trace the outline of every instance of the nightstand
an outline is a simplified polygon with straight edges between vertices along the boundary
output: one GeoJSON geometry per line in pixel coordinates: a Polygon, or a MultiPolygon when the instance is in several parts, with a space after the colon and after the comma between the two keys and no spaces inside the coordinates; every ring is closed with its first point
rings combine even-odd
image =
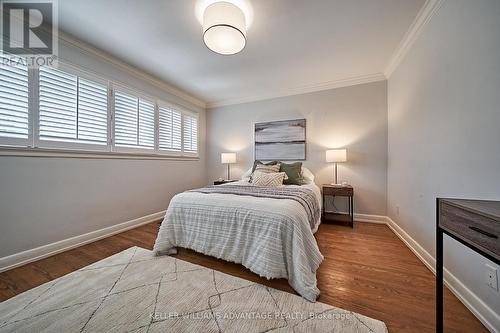
{"type": "Polygon", "coordinates": [[[212,183],[215,185],[220,185],[228,183],[236,182],[238,180],[216,180],[212,183]]]}
{"type": "Polygon", "coordinates": [[[324,184],[322,187],[322,199],[323,203],[322,216],[322,222],[328,222],[332,221],[341,222],[347,222],[353,228],[353,204],[354,190],[352,186],[348,185],[336,185],[324,184]],[[333,212],[329,212],[325,210],[325,196],[342,196],[348,198],[348,213],[333,212]]]}

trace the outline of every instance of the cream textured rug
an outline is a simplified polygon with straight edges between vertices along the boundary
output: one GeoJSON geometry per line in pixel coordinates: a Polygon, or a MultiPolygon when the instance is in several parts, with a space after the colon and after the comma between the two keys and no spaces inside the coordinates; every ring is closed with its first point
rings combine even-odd
{"type": "Polygon", "coordinates": [[[311,303],[297,296],[167,256],[154,258],[151,251],[136,247],[129,249],[19,295],[0,304],[0,332],[215,332],[388,332],[383,322],[321,303],[311,303]]]}

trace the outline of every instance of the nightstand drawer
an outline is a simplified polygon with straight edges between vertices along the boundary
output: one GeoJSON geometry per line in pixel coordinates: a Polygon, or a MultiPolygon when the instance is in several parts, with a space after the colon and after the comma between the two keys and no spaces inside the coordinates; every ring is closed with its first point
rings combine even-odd
{"type": "Polygon", "coordinates": [[[443,201],[440,205],[440,227],[451,232],[460,238],[468,240],[475,245],[491,253],[496,254],[500,253],[500,222],[491,218],[468,211],[454,206],[443,201]]]}
{"type": "Polygon", "coordinates": [[[351,187],[342,186],[335,187],[337,186],[326,186],[324,185],[322,189],[323,189],[323,193],[324,195],[343,196],[352,196],[353,194],[353,188],[351,187]]]}

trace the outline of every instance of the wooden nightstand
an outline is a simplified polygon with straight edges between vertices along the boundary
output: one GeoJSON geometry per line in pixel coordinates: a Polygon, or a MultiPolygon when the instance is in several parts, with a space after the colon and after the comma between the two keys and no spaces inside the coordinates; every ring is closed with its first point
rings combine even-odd
{"type": "Polygon", "coordinates": [[[336,221],[349,223],[350,226],[353,227],[353,204],[354,190],[352,186],[348,185],[336,185],[324,184],[322,187],[322,199],[323,203],[322,214],[322,222],[336,221]],[[325,211],[325,196],[342,196],[348,198],[348,213],[331,212],[325,211]]]}
{"type": "Polygon", "coordinates": [[[212,183],[215,185],[220,185],[228,183],[236,182],[238,180],[216,180],[212,183]]]}

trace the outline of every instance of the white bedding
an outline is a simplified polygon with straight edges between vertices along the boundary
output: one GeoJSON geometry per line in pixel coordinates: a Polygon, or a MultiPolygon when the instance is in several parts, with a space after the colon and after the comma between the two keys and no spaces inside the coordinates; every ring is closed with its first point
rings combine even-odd
{"type": "MultiPolygon", "coordinates": [[[[320,217],[312,229],[309,223],[307,214],[303,206],[294,200],[257,197],[242,195],[211,193],[185,192],[177,195],[172,199],[159,232],[154,249],[157,254],[174,253],[177,246],[191,249],[215,257],[242,264],[252,271],[266,278],[287,278],[291,286],[306,299],[313,301],[319,296],[316,279],[316,271],[323,259],[313,234],[318,229],[320,217]]],[[[301,186],[313,191],[318,202],[318,207],[321,207],[321,197],[319,188],[313,183],[301,186]]],[[[232,184],[254,186],[243,180],[232,184]]],[[[287,187],[295,187],[298,185],[283,185],[287,187]]]]}

